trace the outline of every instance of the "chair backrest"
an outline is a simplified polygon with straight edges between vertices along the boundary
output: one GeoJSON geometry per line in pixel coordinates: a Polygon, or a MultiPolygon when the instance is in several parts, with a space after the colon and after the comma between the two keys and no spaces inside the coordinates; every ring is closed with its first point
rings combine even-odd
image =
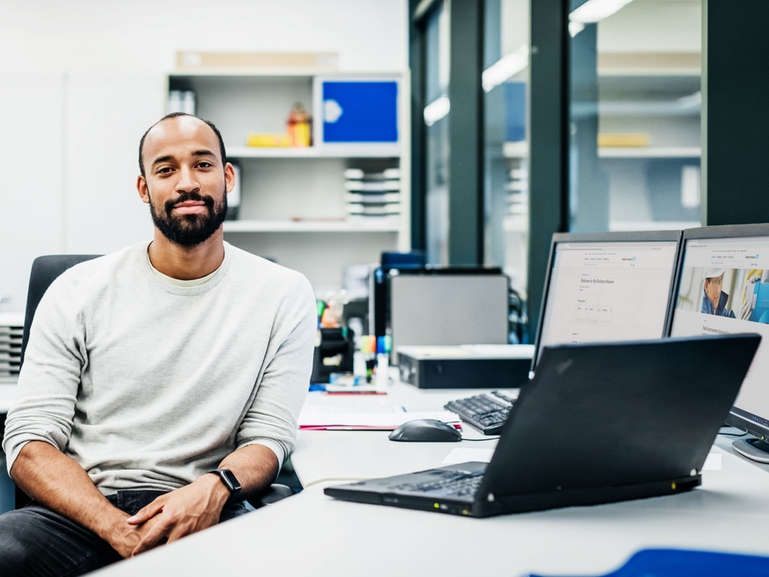
{"type": "Polygon", "coordinates": [[[45,255],[35,259],[32,265],[29,282],[21,349],[20,366],[23,364],[31,326],[38,305],[42,297],[52,282],[66,270],[79,263],[93,259],[101,255],[45,255]]]}

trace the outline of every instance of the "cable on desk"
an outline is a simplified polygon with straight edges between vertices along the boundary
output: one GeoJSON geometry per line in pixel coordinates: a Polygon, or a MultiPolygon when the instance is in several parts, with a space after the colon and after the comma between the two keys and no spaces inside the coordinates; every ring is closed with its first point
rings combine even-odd
{"type": "Polygon", "coordinates": [[[718,436],[719,435],[720,435],[728,437],[742,437],[747,436],[748,433],[744,432],[734,433],[726,432],[722,432],[721,429],[732,429],[736,428],[729,425],[722,425],[722,426],[719,430],[718,436]]]}
{"type": "Polygon", "coordinates": [[[307,488],[317,484],[331,482],[348,482],[367,481],[381,479],[381,475],[376,477],[330,477],[319,479],[303,485],[303,489],[307,489],[307,488]]]}
{"type": "Polygon", "coordinates": [[[465,441],[483,441],[496,440],[500,438],[500,436],[489,436],[491,437],[483,438],[464,438],[464,437],[460,440],[465,441]]]}

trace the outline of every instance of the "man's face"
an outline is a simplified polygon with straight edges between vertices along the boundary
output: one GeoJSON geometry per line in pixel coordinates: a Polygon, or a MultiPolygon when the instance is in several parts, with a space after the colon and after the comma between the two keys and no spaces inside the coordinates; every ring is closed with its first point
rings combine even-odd
{"type": "Polygon", "coordinates": [[[171,241],[182,246],[195,246],[207,240],[219,229],[228,209],[226,195],[234,182],[234,172],[231,165],[222,163],[218,139],[211,128],[197,118],[184,116],[165,120],[152,128],[145,138],[142,162],[147,176],[139,176],[137,187],[143,200],[149,204],[153,221],[158,230],[171,241]]]}
{"type": "Polygon", "coordinates": [[[705,285],[704,289],[707,296],[709,300],[713,303],[715,308],[718,304],[722,288],[723,274],[718,277],[710,278],[705,279],[705,285]]]}

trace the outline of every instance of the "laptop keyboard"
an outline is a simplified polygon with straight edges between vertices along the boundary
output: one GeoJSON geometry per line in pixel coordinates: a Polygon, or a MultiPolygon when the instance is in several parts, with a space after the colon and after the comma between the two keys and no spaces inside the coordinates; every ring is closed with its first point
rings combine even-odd
{"type": "Polygon", "coordinates": [[[516,399],[501,391],[493,391],[488,394],[481,394],[447,403],[444,408],[458,414],[460,418],[480,431],[485,435],[499,434],[516,399]]]}
{"type": "Polygon", "coordinates": [[[469,473],[458,473],[450,473],[451,477],[433,481],[419,482],[421,483],[407,482],[389,486],[388,489],[393,491],[426,492],[440,491],[446,496],[462,497],[463,496],[473,496],[477,491],[483,477],[483,472],[469,473]]]}

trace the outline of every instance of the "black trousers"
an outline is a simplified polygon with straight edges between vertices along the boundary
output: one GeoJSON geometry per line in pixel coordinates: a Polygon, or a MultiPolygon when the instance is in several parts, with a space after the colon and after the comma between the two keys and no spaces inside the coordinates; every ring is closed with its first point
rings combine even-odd
{"type": "MultiPolygon", "coordinates": [[[[5,577],[72,577],[85,574],[120,560],[120,555],[93,532],[35,502],[23,508],[0,515],[0,576],[5,577]]],[[[121,491],[107,497],[113,505],[130,515],[134,514],[164,492],[143,490],[139,491],[121,491]]],[[[220,523],[248,512],[243,503],[226,504],[221,516],[220,523]]]]}

